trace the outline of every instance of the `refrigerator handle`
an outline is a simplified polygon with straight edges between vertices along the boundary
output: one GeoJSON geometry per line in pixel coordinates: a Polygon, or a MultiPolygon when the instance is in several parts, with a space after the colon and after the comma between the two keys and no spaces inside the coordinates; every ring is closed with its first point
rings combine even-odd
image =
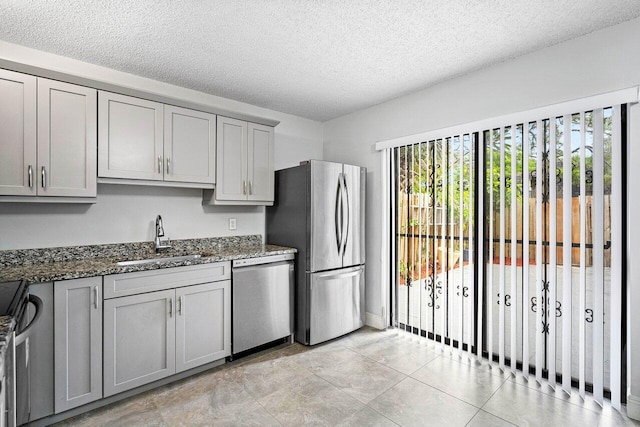
{"type": "Polygon", "coordinates": [[[338,183],[336,191],[336,201],[334,217],[335,219],[335,232],[338,254],[340,255],[342,240],[342,227],[343,223],[342,212],[343,211],[342,204],[341,173],[338,177],[338,183]]]}
{"type": "Polygon", "coordinates": [[[342,174],[343,193],[344,201],[342,202],[343,208],[343,217],[345,218],[342,222],[342,234],[341,238],[342,254],[343,256],[346,251],[346,247],[349,233],[350,220],[349,197],[349,191],[346,180],[346,175],[342,174]]]}

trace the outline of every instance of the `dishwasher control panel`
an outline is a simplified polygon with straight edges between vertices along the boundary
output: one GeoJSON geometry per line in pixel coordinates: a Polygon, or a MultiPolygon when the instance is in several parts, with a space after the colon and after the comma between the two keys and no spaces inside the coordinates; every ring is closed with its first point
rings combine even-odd
{"type": "Polygon", "coordinates": [[[274,255],[234,260],[232,263],[232,267],[243,267],[264,264],[277,262],[284,261],[293,260],[296,255],[292,253],[286,254],[274,255]]]}

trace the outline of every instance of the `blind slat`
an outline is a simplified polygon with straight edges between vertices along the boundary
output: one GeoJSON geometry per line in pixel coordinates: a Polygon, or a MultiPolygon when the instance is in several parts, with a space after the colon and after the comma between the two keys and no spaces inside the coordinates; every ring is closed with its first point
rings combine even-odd
{"type": "MultiPolygon", "coordinates": [[[[571,327],[572,305],[572,247],[568,244],[563,244],[563,258],[562,269],[563,273],[562,286],[562,310],[563,314],[562,325],[562,388],[567,394],[571,395],[571,355],[572,333],[571,327]]],[[[571,115],[564,115],[563,120],[563,193],[562,199],[563,205],[563,243],[572,242],[572,142],[571,119],[571,115]]]]}
{"type": "MultiPolygon", "coordinates": [[[[611,262],[611,277],[610,281],[611,291],[610,311],[611,315],[610,330],[611,392],[611,401],[614,408],[621,412],[621,366],[622,360],[619,356],[622,352],[622,332],[621,328],[622,322],[622,313],[620,309],[622,305],[622,267],[620,262],[611,262]]],[[[622,205],[622,149],[621,122],[621,106],[614,106],[613,110],[612,149],[612,184],[611,207],[611,260],[622,260],[622,220],[623,216],[622,205]]]]}
{"type": "Polygon", "coordinates": [[[593,247],[593,313],[593,379],[593,391],[594,399],[598,404],[603,405],[603,391],[604,345],[603,336],[604,304],[604,203],[604,160],[603,155],[604,151],[603,136],[603,112],[601,108],[593,111],[593,247]]]}

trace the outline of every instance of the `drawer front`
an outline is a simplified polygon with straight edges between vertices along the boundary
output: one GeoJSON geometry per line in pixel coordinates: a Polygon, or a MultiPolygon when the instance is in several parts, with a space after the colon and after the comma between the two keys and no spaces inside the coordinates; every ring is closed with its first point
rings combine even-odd
{"type": "Polygon", "coordinates": [[[216,263],[191,266],[177,267],[146,271],[110,275],[104,276],[104,298],[107,299],[174,288],[230,279],[231,275],[231,263],[227,261],[216,263]]]}

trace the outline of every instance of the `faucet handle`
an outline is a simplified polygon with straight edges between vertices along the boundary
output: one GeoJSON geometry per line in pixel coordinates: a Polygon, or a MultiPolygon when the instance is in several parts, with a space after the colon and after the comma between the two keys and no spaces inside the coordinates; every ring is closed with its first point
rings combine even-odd
{"type": "Polygon", "coordinates": [[[157,215],[156,220],[156,236],[159,237],[163,237],[165,234],[163,226],[163,223],[161,215],[157,215]]]}

